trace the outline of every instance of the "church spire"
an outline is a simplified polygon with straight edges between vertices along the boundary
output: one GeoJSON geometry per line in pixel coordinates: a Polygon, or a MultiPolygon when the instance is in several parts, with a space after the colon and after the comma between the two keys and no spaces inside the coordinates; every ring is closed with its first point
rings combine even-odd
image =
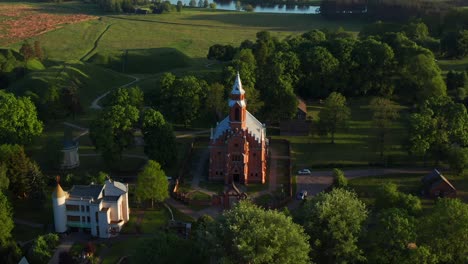
{"type": "Polygon", "coordinates": [[[243,89],[241,81],[239,72],[237,72],[236,80],[235,80],[231,94],[236,94],[234,95],[241,94],[245,94],[245,90],[243,89]]]}

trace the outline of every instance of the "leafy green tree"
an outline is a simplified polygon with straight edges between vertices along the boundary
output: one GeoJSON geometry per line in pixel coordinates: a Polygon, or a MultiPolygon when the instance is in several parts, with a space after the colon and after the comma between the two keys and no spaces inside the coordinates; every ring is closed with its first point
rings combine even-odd
{"type": "Polygon", "coordinates": [[[310,242],[312,249],[313,256],[312,260],[318,263],[353,263],[366,260],[362,251],[359,247],[357,242],[363,226],[368,214],[365,204],[357,198],[356,194],[347,190],[337,188],[328,193],[322,192],[310,199],[306,200],[302,207],[300,207],[297,216],[298,222],[303,225],[306,232],[311,237],[310,242]]]}
{"type": "Polygon", "coordinates": [[[12,217],[12,209],[10,204],[7,198],[3,193],[3,189],[1,192],[0,190],[0,221],[2,224],[2,228],[0,228],[0,247],[2,247],[7,244],[8,241],[11,237],[11,232],[14,226],[14,225],[12,217]]]}
{"type": "Polygon", "coordinates": [[[67,112],[67,116],[71,114],[73,118],[74,120],[77,113],[78,114],[82,112],[82,108],[80,99],[79,94],[79,86],[80,84],[78,80],[72,80],[68,86],[62,88],[61,93],[61,100],[64,107],[67,112]]]}
{"type": "Polygon", "coordinates": [[[217,8],[217,4],[213,2],[214,3],[210,3],[209,6],[210,9],[216,9],[217,8]]]}
{"type": "Polygon", "coordinates": [[[177,1],[177,5],[176,6],[177,12],[181,13],[180,12],[182,11],[183,5],[182,1],[178,0],[180,1],[177,1]]]}
{"type": "Polygon", "coordinates": [[[301,88],[303,96],[308,97],[317,97],[322,98],[329,94],[329,90],[336,71],[339,65],[339,61],[324,47],[315,47],[303,56],[301,65],[303,70],[301,71],[305,73],[305,77],[302,82],[302,88],[301,88]]]}
{"type": "Polygon", "coordinates": [[[207,95],[206,104],[207,111],[211,113],[214,113],[217,119],[219,120],[224,117],[225,113],[227,113],[227,99],[225,96],[226,90],[224,86],[222,84],[218,83],[213,83],[208,87],[208,91],[207,95]]]}
{"type": "Polygon", "coordinates": [[[44,58],[44,53],[40,43],[41,42],[37,40],[35,41],[34,42],[34,51],[35,57],[39,59],[41,62],[44,58]]]}
{"type": "Polygon", "coordinates": [[[368,254],[370,263],[410,263],[405,261],[409,258],[410,250],[407,245],[416,242],[416,222],[414,218],[410,216],[403,210],[396,208],[392,208],[381,211],[378,215],[376,226],[371,230],[366,244],[370,245],[368,254]]]}
{"type": "Polygon", "coordinates": [[[468,204],[464,203],[458,199],[443,198],[438,200],[431,213],[421,220],[420,242],[429,247],[430,252],[437,256],[439,263],[466,263],[468,260],[468,236],[468,204]]]}
{"type": "Polygon", "coordinates": [[[32,246],[31,246],[28,259],[33,263],[47,263],[50,259],[54,250],[59,244],[59,238],[57,234],[50,233],[39,237],[34,241],[32,246]]]}
{"type": "Polygon", "coordinates": [[[179,122],[187,126],[199,116],[202,104],[205,100],[207,83],[203,80],[200,80],[193,76],[185,76],[181,78],[173,79],[171,75],[166,75],[163,80],[162,97],[165,101],[163,103],[163,112],[167,116],[171,116],[175,122],[179,122]]]}
{"type": "Polygon", "coordinates": [[[332,186],[335,188],[346,188],[348,184],[348,181],[345,176],[343,171],[339,169],[335,168],[333,170],[333,182],[332,186]]]}
{"type": "Polygon", "coordinates": [[[91,176],[89,180],[89,182],[93,182],[95,184],[104,184],[107,179],[109,178],[109,174],[108,174],[104,172],[100,171],[96,176],[91,176]]]}
{"type": "Polygon", "coordinates": [[[121,160],[123,151],[134,143],[133,129],[139,117],[139,112],[136,107],[129,105],[123,106],[119,105],[115,105],[104,109],[92,123],[90,129],[90,137],[96,149],[101,153],[103,158],[108,164],[112,164],[113,162],[121,160]]]}
{"type": "Polygon", "coordinates": [[[147,109],[143,112],[142,123],[142,131],[145,143],[144,152],[150,159],[158,161],[164,169],[171,165],[177,160],[177,148],[176,139],[171,125],[167,123],[161,113],[152,109],[147,109]]]}
{"type": "Polygon", "coordinates": [[[29,42],[25,41],[22,45],[19,51],[23,56],[25,61],[26,61],[35,57],[35,53],[33,48],[29,42]]]}
{"type": "Polygon", "coordinates": [[[374,127],[376,131],[377,141],[377,145],[380,152],[380,157],[383,158],[388,136],[393,123],[399,116],[398,110],[399,110],[398,106],[393,102],[389,99],[377,97],[372,99],[370,103],[370,108],[374,114],[372,119],[374,127]]]}
{"type": "Polygon", "coordinates": [[[445,34],[441,39],[441,51],[448,57],[455,57],[462,58],[468,54],[468,30],[462,30],[458,31],[452,31],[445,34]]]}
{"type": "Polygon", "coordinates": [[[24,198],[28,198],[40,205],[45,197],[44,192],[46,178],[40,170],[38,165],[27,157],[22,146],[16,145],[0,145],[0,164],[6,167],[7,173],[9,180],[9,188],[16,197],[24,198]]]}
{"type": "Polygon", "coordinates": [[[326,37],[325,33],[319,30],[315,29],[313,30],[312,30],[302,34],[302,37],[312,44],[313,45],[318,45],[326,41],[326,37]]]}
{"type": "Polygon", "coordinates": [[[468,74],[464,71],[457,72],[457,71],[450,70],[447,74],[446,77],[446,86],[449,91],[452,90],[454,90],[459,87],[465,87],[465,84],[468,84],[468,74]]]}
{"type": "Polygon", "coordinates": [[[280,212],[271,210],[264,210],[257,206],[247,201],[240,201],[235,207],[228,211],[225,211],[216,222],[207,223],[206,226],[201,226],[197,230],[198,234],[196,243],[212,256],[216,258],[222,263],[309,263],[309,255],[310,248],[307,242],[308,238],[300,225],[293,223],[292,219],[280,212]]]}
{"type": "Polygon", "coordinates": [[[452,144],[456,144],[462,146],[468,145],[468,133],[466,128],[468,125],[468,116],[466,107],[463,104],[455,103],[448,97],[433,98],[425,103],[418,112],[411,114],[408,124],[409,134],[409,149],[410,153],[422,155],[425,157],[430,153],[434,157],[436,164],[448,156],[448,150],[452,144]]]}
{"type": "Polygon", "coordinates": [[[409,98],[417,102],[423,102],[431,98],[438,97],[446,95],[446,86],[441,74],[441,71],[432,55],[419,54],[410,58],[406,63],[402,70],[401,89],[405,89],[406,93],[402,93],[409,98]]]}
{"type": "Polygon", "coordinates": [[[411,22],[403,27],[403,30],[406,35],[411,39],[415,41],[420,41],[424,40],[429,37],[429,30],[427,26],[427,25],[422,22],[411,22]]]}
{"type": "Polygon", "coordinates": [[[143,169],[138,175],[137,179],[136,194],[139,200],[151,200],[151,207],[154,208],[154,201],[159,202],[163,201],[169,197],[169,187],[165,172],[162,170],[161,165],[157,162],[150,159],[143,169]]]}
{"type": "Polygon", "coordinates": [[[458,87],[456,91],[457,91],[456,94],[456,99],[461,102],[463,102],[467,97],[467,93],[466,88],[462,87],[458,87]]]}
{"type": "Polygon", "coordinates": [[[135,107],[140,110],[143,106],[144,100],[144,95],[140,88],[138,87],[129,87],[131,88],[120,87],[113,91],[110,95],[109,104],[107,105],[113,106],[118,105],[125,106],[130,105],[135,107]]]}
{"type": "Polygon", "coordinates": [[[209,7],[209,3],[208,0],[204,0],[203,5],[204,8],[208,8],[209,7]]]}
{"type": "Polygon", "coordinates": [[[352,52],[353,61],[355,62],[355,66],[353,68],[353,74],[355,86],[360,87],[360,89],[363,94],[372,93],[380,95],[388,95],[392,93],[393,89],[391,85],[391,73],[394,62],[394,53],[391,47],[385,43],[383,43],[372,38],[367,39],[356,43],[352,52]]]}
{"type": "Polygon", "coordinates": [[[29,98],[23,97],[16,98],[13,94],[0,90],[0,143],[26,143],[31,141],[33,137],[40,135],[43,129],[43,124],[37,117],[36,108],[29,98]]]}
{"type": "Polygon", "coordinates": [[[451,169],[455,171],[458,175],[462,175],[464,171],[465,168],[468,168],[468,147],[466,147],[452,146],[450,150],[449,151],[448,161],[451,169]]]}
{"type": "Polygon", "coordinates": [[[335,134],[338,129],[347,127],[347,123],[350,117],[350,109],[346,105],[346,98],[339,93],[333,92],[328,97],[325,101],[323,109],[319,112],[319,127],[324,134],[331,134],[331,143],[334,144],[335,134]]]}
{"type": "Polygon", "coordinates": [[[5,164],[1,162],[0,163],[0,192],[1,192],[8,189],[10,181],[7,175],[7,168],[5,164]]]}
{"type": "Polygon", "coordinates": [[[3,193],[3,190],[0,190],[0,223],[2,223],[2,228],[0,228],[0,263],[18,263],[21,257],[21,251],[16,243],[11,236],[11,232],[14,226],[13,222],[13,218],[12,209],[10,203],[7,198],[3,193]]]}
{"type": "Polygon", "coordinates": [[[420,213],[422,209],[421,202],[419,198],[410,194],[406,194],[399,191],[397,185],[393,183],[383,183],[378,189],[376,195],[375,206],[377,210],[392,208],[399,208],[405,210],[412,215],[416,215],[420,213]]]}

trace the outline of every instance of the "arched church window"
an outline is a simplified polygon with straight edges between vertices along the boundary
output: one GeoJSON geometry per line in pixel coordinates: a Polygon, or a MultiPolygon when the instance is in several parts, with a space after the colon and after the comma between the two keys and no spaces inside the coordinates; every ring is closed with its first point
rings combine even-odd
{"type": "Polygon", "coordinates": [[[240,113],[239,108],[235,108],[235,121],[240,121],[240,113]]]}

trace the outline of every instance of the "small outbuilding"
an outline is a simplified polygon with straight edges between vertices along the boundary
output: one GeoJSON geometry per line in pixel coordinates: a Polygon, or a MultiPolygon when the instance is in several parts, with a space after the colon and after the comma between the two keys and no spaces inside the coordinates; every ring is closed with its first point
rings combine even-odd
{"type": "Polygon", "coordinates": [[[423,194],[432,198],[442,197],[446,197],[455,198],[456,196],[456,188],[435,168],[431,173],[422,178],[423,190],[423,194]]]}
{"type": "Polygon", "coordinates": [[[72,169],[80,166],[78,148],[79,150],[79,145],[77,141],[73,140],[64,140],[62,151],[63,155],[63,160],[61,165],[62,169],[72,169]]]}

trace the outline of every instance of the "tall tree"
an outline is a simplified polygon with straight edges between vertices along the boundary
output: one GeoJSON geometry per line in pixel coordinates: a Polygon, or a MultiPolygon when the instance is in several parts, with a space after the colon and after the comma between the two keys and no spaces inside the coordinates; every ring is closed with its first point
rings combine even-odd
{"type": "Polygon", "coordinates": [[[395,263],[411,263],[406,261],[409,257],[411,251],[408,247],[409,243],[416,243],[416,222],[414,218],[410,216],[403,210],[392,208],[381,211],[378,215],[376,226],[372,228],[366,241],[369,248],[369,263],[376,263],[388,264],[395,263]]]}
{"type": "Polygon", "coordinates": [[[405,89],[400,93],[409,99],[420,103],[435,97],[446,96],[446,86],[441,74],[441,71],[434,58],[433,55],[419,54],[409,58],[409,59],[402,68],[401,89],[405,89]]]}
{"type": "Polygon", "coordinates": [[[425,245],[427,245],[432,253],[437,256],[439,263],[467,263],[468,261],[468,237],[468,204],[464,203],[458,199],[443,198],[438,200],[430,214],[423,218],[421,222],[420,241],[425,245]]]}
{"type": "Polygon", "coordinates": [[[178,0],[180,1],[177,1],[177,3],[176,8],[177,12],[181,12],[183,7],[183,5],[182,1],[178,0]]]}
{"type": "Polygon", "coordinates": [[[141,109],[143,107],[144,99],[144,95],[140,88],[138,87],[129,87],[131,88],[120,87],[115,90],[110,94],[109,103],[108,105],[112,106],[116,105],[120,105],[124,106],[129,105],[136,107],[137,109],[141,109]]]}
{"type": "Polygon", "coordinates": [[[184,126],[188,126],[195,119],[199,116],[202,103],[205,102],[207,84],[204,80],[200,80],[193,76],[185,76],[181,78],[174,78],[170,75],[166,75],[163,80],[162,92],[162,97],[166,100],[163,102],[163,112],[167,116],[171,116],[174,121],[182,123],[184,126]]]}
{"type": "Polygon", "coordinates": [[[11,237],[11,232],[14,226],[14,225],[12,217],[12,209],[10,204],[7,198],[3,193],[3,189],[1,192],[0,190],[0,221],[2,224],[2,228],[0,228],[0,247],[2,247],[7,244],[8,241],[11,237]]]}
{"type": "Polygon", "coordinates": [[[270,210],[264,210],[257,206],[247,201],[240,201],[233,209],[224,212],[217,222],[209,222],[197,229],[197,244],[219,261],[225,263],[309,263],[309,255],[310,248],[307,242],[308,238],[300,225],[293,223],[292,219],[281,212],[270,210]]]}
{"type": "Polygon", "coordinates": [[[35,57],[35,53],[33,48],[29,42],[25,41],[22,45],[20,49],[20,52],[23,56],[25,61],[26,61],[35,57]]]}
{"type": "Polygon", "coordinates": [[[145,153],[150,159],[158,161],[164,169],[168,166],[174,164],[177,158],[177,150],[176,139],[171,125],[166,122],[162,114],[158,111],[151,109],[147,109],[143,112],[142,123],[142,132],[144,137],[145,145],[144,149],[145,153]]]}
{"type": "Polygon", "coordinates": [[[335,138],[335,134],[338,129],[347,127],[347,123],[350,117],[350,109],[346,105],[346,98],[339,93],[333,92],[328,97],[325,101],[323,109],[319,112],[319,128],[323,133],[327,134],[331,134],[331,143],[334,143],[335,138]]]}
{"type": "Polygon", "coordinates": [[[389,132],[392,126],[393,121],[395,121],[399,116],[398,110],[399,110],[398,106],[393,102],[389,99],[377,97],[372,99],[370,103],[370,109],[372,110],[373,114],[372,122],[376,131],[377,143],[378,149],[380,153],[380,157],[383,158],[389,132]]]}
{"type": "Polygon", "coordinates": [[[121,160],[122,152],[134,142],[133,129],[139,117],[139,112],[136,107],[129,105],[126,106],[116,105],[104,109],[97,118],[92,123],[90,129],[90,137],[96,149],[101,153],[104,160],[109,164],[113,164],[113,162],[121,160]]]}
{"type": "Polygon", "coordinates": [[[6,166],[7,173],[9,180],[9,188],[16,197],[23,198],[28,198],[40,205],[44,198],[44,191],[46,179],[35,162],[30,160],[25,153],[23,147],[16,145],[0,145],[0,165],[6,166]]]}
{"type": "Polygon", "coordinates": [[[226,91],[225,87],[222,84],[218,83],[213,83],[208,87],[208,91],[207,95],[206,104],[207,111],[214,114],[218,120],[221,120],[227,111],[227,98],[225,97],[226,91]]]}
{"type": "Polygon", "coordinates": [[[358,246],[358,239],[364,222],[367,218],[367,212],[365,204],[357,198],[355,193],[343,189],[337,188],[328,193],[321,192],[311,199],[306,200],[302,207],[300,207],[297,214],[298,222],[303,225],[306,232],[311,237],[310,242],[312,248],[313,258],[312,260],[318,263],[355,263],[365,260],[362,250],[358,246]]]}
{"type": "Polygon", "coordinates": [[[154,201],[159,202],[163,201],[169,197],[169,186],[167,178],[165,173],[162,169],[159,163],[150,159],[143,169],[138,175],[137,179],[136,194],[139,200],[151,200],[151,207],[154,208],[154,201]]]}
{"type": "Polygon", "coordinates": [[[313,48],[302,56],[302,71],[305,75],[302,81],[301,91],[303,96],[308,97],[322,98],[329,94],[329,90],[336,71],[339,65],[339,61],[324,47],[317,46],[313,48]]]}
{"type": "Polygon", "coordinates": [[[335,168],[333,170],[333,185],[332,183],[333,188],[346,188],[348,184],[348,180],[346,178],[343,171],[339,169],[335,168]]]}
{"type": "Polygon", "coordinates": [[[468,115],[466,107],[463,104],[455,103],[448,97],[437,97],[425,102],[418,112],[414,113],[410,116],[408,124],[409,134],[409,149],[411,153],[423,155],[425,158],[427,154],[432,154],[436,163],[448,157],[448,150],[452,144],[456,144],[460,146],[468,146],[468,115]]]}
{"type": "Polygon", "coordinates": [[[28,97],[22,97],[16,98],[13,94],[0,90],[0,143],[26,143],[31,141],[33,137],[40,135],[43,129],[43,123],[38,119],[36,109],[34,105],[28,97]]]}

